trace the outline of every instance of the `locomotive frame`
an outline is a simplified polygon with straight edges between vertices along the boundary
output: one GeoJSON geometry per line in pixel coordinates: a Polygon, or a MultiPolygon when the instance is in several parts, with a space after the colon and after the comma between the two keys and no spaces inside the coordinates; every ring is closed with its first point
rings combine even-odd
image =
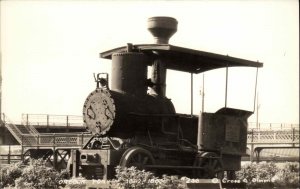
{"type": "Polygon", "coordinates": [[[171,174],[182,175],[194,178],[207,178],[222,177],[225,170],[228,177],[234,177],[234,172],[240,169],[241,156],[246,153],[247,119],[253,112],[225,107],[214,113],[204,112],[198,116],[177,113],[170,99],[165,96],[166,86],[166,70],[171,69],[196,74],[215,69],[239,66],[254,67],[262,67],[262,63],[175,46],[168,44],[169,39],[177,30],[177,20],[170,17],[153,17],[148,19],[148,29],[153,35],[155,39],[155,44],[147,44],[135,45],[131,44],[104,52],[100,54],[101,58],[112,59],[111,86],[107,74],[101,73],[94,77],[97,84],[96,89],[88,96],[84,104],[83,111],[84,123],[93,136],[82,149],[73,151],[68,166],[74,176],[81,174],[90,179],[110,179],[114,177],[114,167],[119,166],[124,167],[135,166],[140,169],[151,170],[157,174],[171,174]],[[147,79],[147,66],[152,66],[151,79],[147,79]],[[148,88],[152,90],[147,93],[148,88]]]}

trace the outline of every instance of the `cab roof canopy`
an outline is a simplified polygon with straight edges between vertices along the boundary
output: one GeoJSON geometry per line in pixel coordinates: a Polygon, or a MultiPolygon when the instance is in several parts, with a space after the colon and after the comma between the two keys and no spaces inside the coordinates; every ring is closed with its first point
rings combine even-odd
{"type": "MultiPolygon", "coordinates": [[[[132,51],[141,52],[146,54],[154,60],[158,59],[165,62],[167,69],[193,73],[199,73],[219,68],[234,67],[240,66],[247,67],[262,67],[263,65],[262,63],[228,56],[222,55],[201,51],[180,47],[167,44],[143,44],[139,45],[132,45],[132,51]]],[[[100,53],[100,58],[111,59],[113,54],[123,52],[128,52],[128,46],[124,46],[114,49],[110,50],[100,53]]]]}

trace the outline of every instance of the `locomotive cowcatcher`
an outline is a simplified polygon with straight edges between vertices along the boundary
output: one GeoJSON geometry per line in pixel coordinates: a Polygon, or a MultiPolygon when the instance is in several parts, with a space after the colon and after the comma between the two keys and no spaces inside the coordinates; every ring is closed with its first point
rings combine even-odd
{"type": "Polygon", "coordinates": [[[246,153],[247,131],[247,119],[253,112],[225,107],[214,113],[202,112],[199,116],[176,113],[174,106],[170,99],[165,96],[166,90],[166,73],[169,69],[196,74],[215,69],[239,66],[254,67],[262,67],[262,63],[175,46],[168,44],[169,39],[177,30],[177,20],[170,17],[153,17],[148,19],[148,29],[155,38],[155,44],[143,44],[135,45],[131,44],[100,53],[101,58],[111,59],[112,63],[111,75],[100,73],[95,75],[96,89],[88,95],[83,107],[84,124],[93,136],[82,149],[73,152],[69,162],[69,167],[74,176],[80,174],[89,179],[112,179],[115,174],[114,170],[116,166],[127,167],[134,166],[138,168],[152,171],[156,174],[171,174],[182,175],[192,178],[209,178],[220,177],[227,170],[227,176],[233,175],[235,171],[240,170],[241,156],[246,153]],[[151,78],[147,79],[149,65],[151,69],[151,78]]]}

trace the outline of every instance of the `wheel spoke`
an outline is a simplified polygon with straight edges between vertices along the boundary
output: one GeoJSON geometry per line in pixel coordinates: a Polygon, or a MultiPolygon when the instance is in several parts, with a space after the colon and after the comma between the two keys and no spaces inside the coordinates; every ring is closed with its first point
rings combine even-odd
{"type": "Polygon", "coordinates": [[[219,167],[215,169],[215,171],[216,173],[221,171],[223,170],[219,167]]]}
{"type": "Polygon", "coordinates": [[[140,154],[137,154],[137,161],[138,163],[142,163],[142,154],[138,153],[140,154]]]}
{"type": "Polygon", "coordinates": [[[147,156],[145,156],[142,163],[144,164],[142,165],[146,165],[149,159],[147,156]]]}
{"type": "Polygon", "coordinates": [[[206,152],[199,154],[196,158],[194,164],[194,166],[201,167],[205,168],[202,170],[196,170],[195,169],[194,174],[196,177],[207,178],[212,178],[216,176],[217,176],[218,173],[222,172],[222,165],[220,164],[218,159],[214,159],[218,156],[216,154],[210,152],[206,152]]]}
{"type": "Polygon", "coordinates": [[[145,169],[145,165],[150,164],[152,165],[155,164],[155,161],[150,152],[144,149],[137,147],[133,147],[132,149],[128,149],[123,155],[121,159],[120,165],[128,167],[134,166],[141,170],[144,169],[145,169]]]}
{"type": "Polygon", "coordinates": [[[213,160],[209,160],[208,163],[208,167],[213,167],[213,160]]]}
{"type": "Polygon", "coordinates": [[[217,165],[218,161],[217,160],[213,160],[212,168],[214,168],[214,169],[218,167],[217,165]]]}

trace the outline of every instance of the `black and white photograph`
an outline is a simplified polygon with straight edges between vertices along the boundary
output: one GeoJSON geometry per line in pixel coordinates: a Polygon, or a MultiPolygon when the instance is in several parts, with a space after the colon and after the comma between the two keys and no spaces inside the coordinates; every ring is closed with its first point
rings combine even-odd
{"type": "Polygon", "coordinates": [[[299,29],[299,1],[295,0],[148,0],[0,0],[0,188],[9,189],[166,189],[255,189],[299,189],[299,29]]]}

